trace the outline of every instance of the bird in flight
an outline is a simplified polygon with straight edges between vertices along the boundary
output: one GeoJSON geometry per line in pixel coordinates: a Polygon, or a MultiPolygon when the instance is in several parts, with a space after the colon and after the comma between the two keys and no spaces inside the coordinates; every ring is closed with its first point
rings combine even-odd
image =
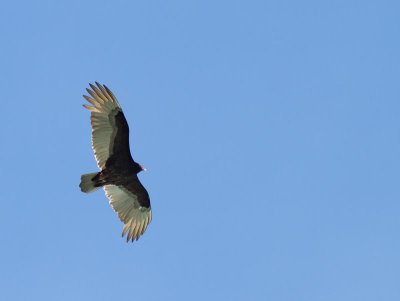
{"type": "Polygon", "coordinates": [[[86,89],[90,96],[82,95],[91,105],[84,104],[83,106],[91,112],[92,142],[92,146],[94,153],[100,172],[96,172],[82,175],[80,186],[81,191],[87,193],[92,192],[103,186],[110,204],[124,225],[122,233],[122,238],[127,233],[127,242],[137,240],[144,233],[152,218],[150,199],[148,193],[139,180],[137,174],[146,169],[132,159],[129,144],[129,128],[123,112],[116,98],[113,94],[107,87],[96,82],[96,86],[90,84],[91,89],[86,89]]]}

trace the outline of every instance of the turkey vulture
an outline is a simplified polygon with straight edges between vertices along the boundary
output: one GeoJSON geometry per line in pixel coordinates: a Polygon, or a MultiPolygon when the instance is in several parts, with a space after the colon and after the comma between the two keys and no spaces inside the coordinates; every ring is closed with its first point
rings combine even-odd
{"type": "Polygon", "coordinates": [[[122,110],[116,98],[113,94],[107,87],[96,82],[97,87],[90,84],[91,89],[86,89],[90,96],[82,95],[92,106],[86,104],[82,105],[91,112],[92,139],[92,146],[97,163],[101,171],[82,175],[80,186],[81,191],[87,193],[94,191],[101,187],[104,187],[105,192],[113,209],[124,224],[122,234],[122,238],[127,232],[127,242],[137,240],[144,233],[152,218],[150,202],[148,193],[139,180],[137,175],[140,171],[145,170],[141,165],[134,161],[130,153],[129,140],[129,127],[122,110]]]}

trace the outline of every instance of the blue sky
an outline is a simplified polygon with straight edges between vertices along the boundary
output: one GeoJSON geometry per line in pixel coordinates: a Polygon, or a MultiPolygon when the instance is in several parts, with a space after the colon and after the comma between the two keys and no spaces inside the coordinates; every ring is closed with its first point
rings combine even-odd
{"type": "Polygon", "coordinates": [[[0,219],[0,300],[279,300],[286,301],[400,300],[400,193],[399,189],[400,151],[400,47],[399,36],[400,4],[396,1],[96,1],[72,1],[8,1],[1,4],[0,32],[2,37],[0,68],[1,105],[0,134],[2,138],[0,179],[2,184],[0,219]],[[101,190],[88,196],[79,191],[80,174],[97,170],[90,143],[89,113],[81,106],[87,83],[95,81],[108,85],[119,99],[131,128],[133,158],[149,169],[139,177],[150,193],[153,210],[153,221],[144,236],[135,244],[127,244],[120,236],[122,225],[101,190]]]}

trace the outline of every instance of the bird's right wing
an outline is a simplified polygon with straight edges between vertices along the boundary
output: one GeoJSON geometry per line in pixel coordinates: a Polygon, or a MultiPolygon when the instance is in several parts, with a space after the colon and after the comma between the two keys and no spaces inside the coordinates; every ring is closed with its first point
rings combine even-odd
{"type": "Polygon", "coordinates": [[[127,232],[127,241],[132,240],[130,241],[138,240],[140,236],[144,233],[152,218],[150,203],[146,204],[147,200],[144,203],[141,199],[143,196],[139,194],[135,194],[131,192],[123,186],[109,185],[105,185],[104,189],[112,207],[120,219],[124,224],[122,235],[123,237],[127,232]],[[147,205],[140,205],[145,204],[147,205]]]}
{"type": "Polygon", "coordinates": [[[126,156],[130,159],[129,140],[129,128],[121,108],[116,98],[113,94],[107,87],[96,82],[97,87],[91,84],[90,85],[91,89],[86,89],[91,96],[82,95],[92,106],[84,104],[84,107],[91,111],[92,141],[92,146],[95,156],[99,168],[104,169],[108,158],[118,149],[121,154],[121,158],[126,156]]]}

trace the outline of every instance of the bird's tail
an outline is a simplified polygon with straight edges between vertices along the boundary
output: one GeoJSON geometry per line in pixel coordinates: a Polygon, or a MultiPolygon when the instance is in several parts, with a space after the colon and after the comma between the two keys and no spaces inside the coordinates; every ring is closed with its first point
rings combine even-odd
{"type": "Polygon", "coordinates": [[[82,192],[89,193],[94,191],[100,188],[100,186],[95,186],[96,181],[93,181],[94,177],[98,174],[96,171],[95,173],[91,173],[82,175],[81,178],[81,182],[79,186],[82,192]]]}

